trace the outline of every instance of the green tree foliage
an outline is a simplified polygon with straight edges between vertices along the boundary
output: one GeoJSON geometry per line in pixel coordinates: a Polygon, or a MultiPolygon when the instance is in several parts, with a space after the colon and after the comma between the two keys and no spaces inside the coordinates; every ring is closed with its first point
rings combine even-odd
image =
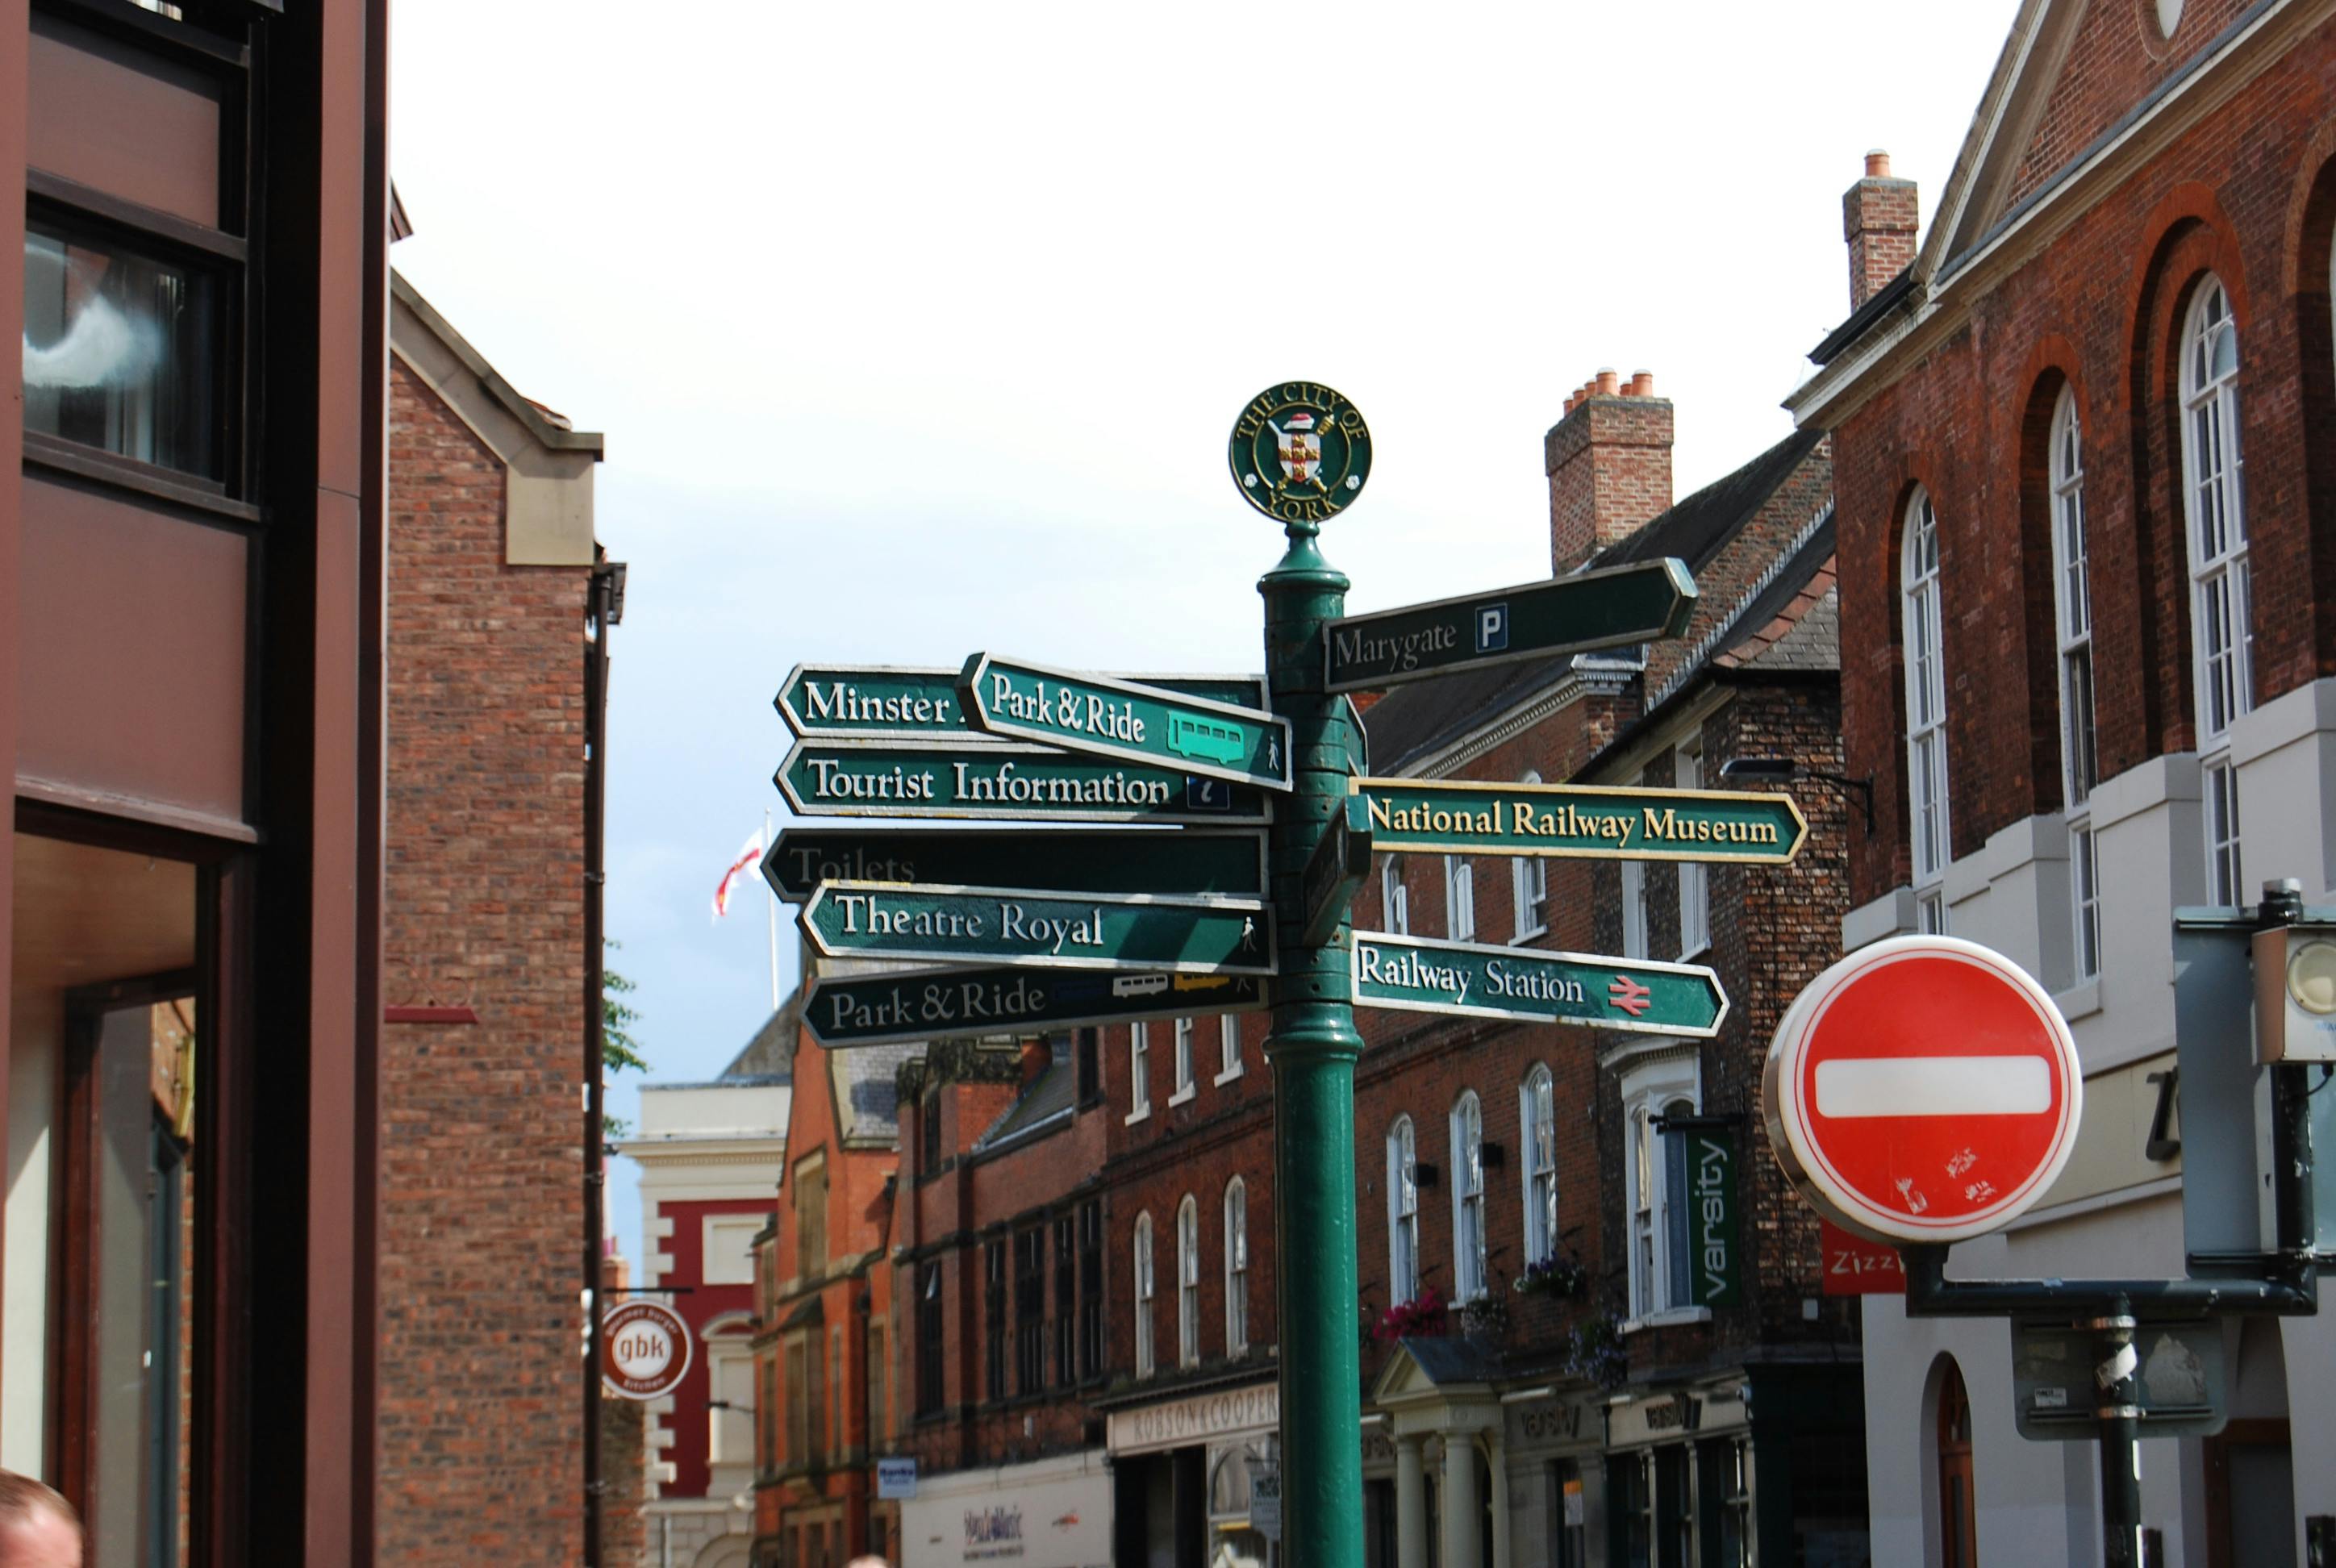
{"type": "MultiPolygon", "coordinates": [[[[622,998],[638,989],[636,983],[614,969],[604,967],[602,983],[602,1059],[604,1071],[611,1073],[626,1070],[647,1071],[647,1063],[629,1027],[638,1022],[642,1015],[622,998]]],[[[604,1135],[613,1138],[624,1136],[630,1130],[628,1122],[603,1114],[604,1135]]],[[[622,945],[613,939],[604,939],[604,946],[612,950],[622,945]]]]}

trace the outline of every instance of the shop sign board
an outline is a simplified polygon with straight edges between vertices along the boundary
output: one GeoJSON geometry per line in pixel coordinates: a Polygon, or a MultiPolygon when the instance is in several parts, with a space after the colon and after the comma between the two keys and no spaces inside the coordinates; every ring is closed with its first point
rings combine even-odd
{"type": "Polygon", "coordinates": [[[1523,856],[1741,862],[1777,865],[1791,862],[1806,839],[1808,824],[1788,794],[1537,784],[1485,781],[1359,778],[1349,787],[1368,800],[1369,823],[1380,851],[1523,856]]]}
{"type": "Polygon", "coordinates": [[[1183,770],[1070,755],[1051,747],[995,744],[895,742],[863,740],[798,741],[786,755],[774,782],[796,814],[812,817],[864,816],[1239,825],[1265,823],[1272,814],[1266,796],[1253,788],[1183,770]]]}
{"type": "Polygon", "coordinates": [[[2116,1344],[2096,1332],[2061,1320],[2013,1323],[2013,1378],[2016,1427],[2022,1437],[2036,1440],[2092,1441],[2098,1437],[2104,1398],[2102,1381],[2131,1373],[2138,1435],[2145,1438],[2207,1437],[2222,1430],[2227,1418],[2227,1381],[2223,1323],[2215,1320],[2143,1321],[2135,1326],[2130,1345],[2116,1344]]]}
{"type": "Polygon", "coordinates": [[[1893,1247],[1873,1242],[1845,1230],[1829,1219],[1820,1217],[1822,1293],[1828,1296],[1906,1293],[1906,1276],[1903,1259],[1893,1247]]]}
{"type": "Polygon", "coordinates": [[[1611,1029],[1708,1038],[1719,1033],[1728,1003],[1715,971],[1705,966],[1626,959],[1531,948],[1454,942],[1390,933],[1356,931],[1351,941],[1354,1002],[1376,1008],[1534,1022],[1580,1024],[1611,1029]]]}
{"type": "Polygon", "coordinates": [[[837,881],[822,883],[800,911],[799,923],[819,954],[832,958],[886,958],[910,961],[1021,963],[1069,967],[1269,975],[1275,969],[1271,917],[1261,901],[1211,897],[1103,893],[1064,895],[1043,891],[837,881]]]}
{"type": "MultiPolygon", "coordinates": [[[[794,735],[809,738],[921,739],[949,743],[984,740],[984,733],[967,717],[957,688],[962,667],[943,667],[798,664],[784,678],[773,705],[794,735]]],[[[1267,704],[1264,682],[1261,677],[1148,674],[1116,677],[1221,703],[1259,709],[1267,704]]]]}
{"type": "Polygon", "coordinates": [[[1325,626],[1326,689],[1334,692],[1380,687],[1475,667],[1546,657],[1677,637],[1684,632],[1698,603],[1697,588],[1684,561],[1666,558],[1331,621],[1325,626]]]}
{"type": "Polygon", "coordinates": [[[2082,1073],[2069,1028],[2044,988],[2008,959],[1975,943],[1944,936],[1904,936],[1876,942],[1836,962],[1801,993],[1781,1020],[1766,1064],[1763,1101],[1770,1142],[1788,1176],[1819,1212],[1869,1239],[1888,1242],[1952,1242],[2000,1230],[2043,1197],[2073,1150],[2082,1106],[2082,1073]]]}
{"type": "Polygon", "coordinates": [[[1119,828],[998,830],[790,827],[780,832],[763,862],[764,874],[781,900],[805,902],[822,880],[978,886],[1033,886],[1070,892],[1209,893],[1262,899],[1268,892],[1265,834],[1256,830],[1188,829],[1171,833],[1119,828]]]}
{"type": "Polygon", "coordinates": [[[910,1500],[917,1496],[918,1462],[914,1457],[881,1457],[876,1460],[878,1495],[879,1500],[910,1500]]]}
{"type": "Polygon", "coordinates": [[[1708,1308],[1732,1307],[1741,1302],[1741,1263],[1736,1175],[1736,1124],[1733,1118],[1676,1116],[1664,1119],[1662,1132],[1674,1138],[1686,1172],[1690,1298],[1693,1305],[1708,1308]]]}
{"type": "Polygon", "coordinates": [[[604,1388],[619,1398],[635,1400],[654,1400],[674,1392],[688,1371],[693,1353],[693,1337],[686,1322],[667,1305],[649,1300],[626,1299],[617,1301],[607,1310],[601,1324],[602,1377],[604,1388]]]}
{"type": "Polygon", "coordinates": [[[941,1036],[992,1034],[1259,1010],[1270,1003],[1267,980],[1253,974],[1187,974],[1158,969],[1122,972],[1036,966],[971,966],[917,969],[891,974],[817,977],[804,1000],[803,1020],[821,1044],[830,1047],[920,1041],[941,1036]]]}
{"type": "Polygon", "coordinates": [[[959,685],[960,699],[976,726],[1002,739],[1032,742],[1086,754],[1179,769],[1188,774],[1284,792],[1291,788],[1290,724],[1273,713],[1189,696],[1158,687],[978,653],[968,659],[959,685]]]}

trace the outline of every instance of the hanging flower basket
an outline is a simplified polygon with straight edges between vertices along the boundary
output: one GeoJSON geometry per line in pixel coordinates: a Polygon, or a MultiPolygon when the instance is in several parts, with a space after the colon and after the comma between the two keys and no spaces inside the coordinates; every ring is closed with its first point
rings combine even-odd
{"type": "Polygon", "coordinates": [[[1515,1293],[1528,1297],[1543,1296],[1563,1300],[1581,1300],[1587,1294],[1590,1275],[1586,1268],[1570,1256],[1561,1255],[1530,1264],[1512,1283],[1515,1293]]]}
{"type": "Polygon", "coordinates": [[[1447,1318],[1446,1306],[1433,1287],[1424,1287],[1415,1299],[1389,1307],[1382,1315],[1372,1335],[1379,1342],[1389,1342],[1406,1338],[1441,1336],[1445,1332],[1447,1318]]]}
{"type": "Polygon", "coordinates": [[[1484,1293],[1468,1301],[1462,1309],[1463,1332],[1468,1339],[1485,1341],[1500,1341],[1506,1338],[1511,1324],[1508,1302],[1497,1294],[1484,1293]]]}

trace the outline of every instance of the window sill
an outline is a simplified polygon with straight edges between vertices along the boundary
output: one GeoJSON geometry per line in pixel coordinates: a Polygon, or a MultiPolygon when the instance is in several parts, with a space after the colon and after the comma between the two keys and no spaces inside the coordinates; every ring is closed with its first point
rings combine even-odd
{"type": "Polygon", "coordinates": [[[1131,1125],[1149,1118],[1151,1112],[1148,1105],[1133,1110],[1124,1118],[1123,1125],[1131,1125]]]}
{"type": "Polygon", "coordinates": [[[1665,1309],[1639,1318],[1623,1320],[1618,1330],[1625,1336],[1646,1329],[1710,1322],[1713,1317],[1712,1310],[1705,1306],[1665,1309]]]}
{"type": "Polygon", "coordinates": [[[1511,940],[1510,944],[1514,947],[1548,935],[1548,928],[1545,922],[1529,929],[1518,931],[1511,940]]]}
{"type": "Polygon", "coordinates": [[[1694,948],[1680,953],[1675,961],[1682,963],[1693,962],[1708,955],[1711,950],[1711,942],[1708,940],[1694,948]]]}
{"type": "Polygon", "coordinates": [[[260,508],[229,497],[214,482],[28,429],[23,435],[23,460],[26,467],[63,475],[240,524],[259,524],[265,520],[260,508]]]}
{"type": "Polygon", "coordinates": [[[2096,979],[2080,983],[2054,995],[2053,1000],[2066,1021],[2071,1022],[2099,1012],[2102,1007],[2099,980],[2096,979]]]}
{"type": "Polygon", "coordinates": [[[1197,1091],[1197,1085],[1188,1084],[1173,1095],[1167,1102],[1168,1106],[1173,1108],[1191,1101],[1195,1097],[1197,1091]]]}
{"type": "Polygon", "coordinates": [[[1222,1086],[1229,1083],[1239,1079],[1245,1076],[1244,1069],[1241,1065],[1236,1066],[1216,1076],[1212,1081],[1212,1086],[1222,1086]]]}

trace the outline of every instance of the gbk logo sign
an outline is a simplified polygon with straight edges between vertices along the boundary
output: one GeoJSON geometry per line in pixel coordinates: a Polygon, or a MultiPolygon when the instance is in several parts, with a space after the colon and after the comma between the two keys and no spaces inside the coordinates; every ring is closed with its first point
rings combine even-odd
{"type": "Polygon", "coordinates": [[[1482,654],[1505,650],[1509,642],[1509,609],[1506,602],[1498,604],[1480,606],[1475,612],[1475,652],[1482,654]]]}

